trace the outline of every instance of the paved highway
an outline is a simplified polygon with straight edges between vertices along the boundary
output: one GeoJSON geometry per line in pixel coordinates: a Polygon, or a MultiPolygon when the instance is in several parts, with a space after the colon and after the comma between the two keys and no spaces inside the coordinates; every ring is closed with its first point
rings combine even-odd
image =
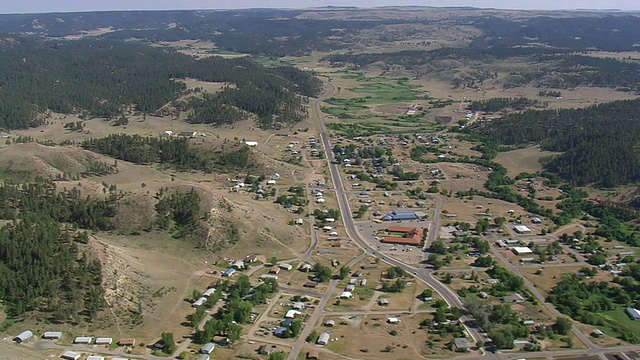
{"type": "MultiPolygon", "coordinates": [[[[325,150],[331,177],[335,190],[343,222],[348,236],[367,253],[378,257],[385,262],[393,266],[398,266],[427,284],[431,287],[451,306],[463,308],[463,304],[456,294],[439,281],[433,277],[432,271],[425,269],[418,269],[410,266],[389,256],[380,256],[376,254],[376,250],[361,236],[353,219],[352,212],[349,205],[347,196],[333,152],[320,110],[319,100],[316,100],[313,105],[313,111],[319,126],[321,140],[325,150]]],[[[467,326],[473,322],[470,317],[465,316],[461,319],[474,341],[486,341],[485,337],[473,327],[467,326]]],[[[437,198],[436,212],[428,235],[430,239],[434,239],[437,232],[441,203],[441,199],[437,198]]],[[[335,85],[328,83],[331,88],[328,97],[335,92],[335,85]]]]}

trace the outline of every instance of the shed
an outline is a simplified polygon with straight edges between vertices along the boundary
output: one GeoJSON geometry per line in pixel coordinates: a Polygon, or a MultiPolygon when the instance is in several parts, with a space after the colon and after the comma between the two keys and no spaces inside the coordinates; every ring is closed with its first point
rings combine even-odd
{"type": "Polygon", "coordinates": [[[258,142],[256,141],[245,141],[244,143],[249,146],[257,146],[258,144],[258,142]]]}
{"type": "Polygon", "coordinates": [[[89,344],[92,342],[93,338],[91,337],[84,337],[80,336],[82,337],[76,337],[73,342],[75,344],[89,344]]]}
{"type": "Polygon", "coordinates": [[[62,335],[62,332],[55,332],[51,331],[53,332],[46,332],[42,335],[42,339],[46,339],[55,340],[60,339],[62,335]]]}
{"type": "Polygon", "coordinates": [[[16,343],[21,343],[25,341],[33,336],[33,334],[31,331],[27,330],[26,330],[14,337],[14,341],[18,342],[16,343]]]}
{"type": "Polygon", "coordinates": [[[96,345],[111,345],[113,341],[113,339],[109,337],[110,338],[104,337],[99,337],[98,339],[97,337],[94,343],[96,345]]]}
{"type": "Polygon", "coordinates": [[[258,354],[263,355],[268,355],[272,353],[283,352],[283,350],[278,347],[274,345],[261,345],[258,350],[258,354]]]}
{"type": "Polygon", "coordinates": [[[182,131],[184,132],[179,132],[177,135],[177,137],[191,138],[196,137],[197,133],[198,132],[192,131],[182,131]]]}
{"type": "Polygon", "coordinates": [[[381,306],[388,306],[389,304],[389,302],[387,298],[382,297],[378,299],[378,304],[381,306]]]}
{"type": "Polygon", "coordinates": [[[505,296],[503,298],[503,302],[508,303],[521,303],[525,301],[525,300],[520,294],[516,293],[511,295],[505,296]]]}
{"type": "Polygon", "coordinates": [[[316,349],[312,349],[307,352],[305,359],[308,360],[319,360],[319,353],[316,349]]]}
{"type": "Polygon", "coordinates": [[[365,278],[363,278],[360,283],[361,286],[366,286],[367,284],[367,279],[365,278]]]}
{"type": "Polygon", "coordinates": [[[324,332],[322,333],[321,333],[316,342],[319,345],[327,345],[330,339],[330,335],[328,333],[324,332]]]}
{"type": "Polygon", "coordinates": [[[307,283],[303,284],[303,287],[312,288],[314,288],[318,286],[318,283],[316,282],[305,282],[307,283]]]}
{"type": "Polygon", "coordinates": [[[216,290],[215,288],[210,288],[206,290],[202,295],[202,296],[207,297],[208,297],[214,294],[216,290]]]}
{"type": "Polygon", "coordinates": [[[270,179],[272,180],[268,180],[266,183],[266,184],[271,186],[276,185],[276,180],[270,179]]]}
{"type": "Polygon", "coordinates": [[[330,320],[325,321],[324,325],[328,327],[334,327],[335,325],[335,320],[330,319],[330,320]]]}
{"type": "Polygon", "coordinates": [[[455,338],[454,340],[454,344],[455,350],[459,351],[463,351],[468,349],[470,346],[470,345],[466,338],[455,338]]]}
{"type": "Polygon", "coordinates": [[[391,317],[387,318],[387,323],[392,324],[399,324],[401,322],[399,318],[395,317],[391,317]]]}
{"type": "Polygon", "coordinates": [[[106,359],[102,356],[96,355],[89,355],[91,356],[87,356],[86,360],[103,360],[106,359]]]}
{"type": "Polygon", "coordinates": [[[78,360],[81,356],[81,354],[75,352],[69,351],[65,351],[61,356],[61,358],[68,360],[78,360]]]}
{"type": "Polygon", "coordinates": [[[347,285],[345,290],[349,292],[351,292],[355,290],[355,285],[351,284],[347,285]]]}
{"type": "Polygon", "coordinates": [[[199,349],[199,353],[204,354],[210,354],[214,351],[216,344],[212,342],[210,342],[205,344],[199,349]]]}
{"type": "Polygon", "coordinates": [[[277,265],[282,269],[289,271],[292,270],[293,266],[291,264],[285,263],[281,263],[277,265]]]}

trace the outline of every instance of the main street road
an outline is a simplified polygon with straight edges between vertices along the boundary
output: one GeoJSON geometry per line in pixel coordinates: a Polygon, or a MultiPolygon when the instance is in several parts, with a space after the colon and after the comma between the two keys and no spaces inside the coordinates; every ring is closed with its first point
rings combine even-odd
{"type": "MultiPolygon", "coordinates": [[[[425,269],[417,269],[391,257],[376,254],[376,249],[361,236],[354,221],[346,193],[332,149],[324,122],[323,122],[319,104],[320,100],[315,100],[313,106],[314,113],[319,126],[321,140],[326,153],[331,178],[334,185],[339,207],[347,235],[359,246],[367,253],[377,257],[390,265],[399,267],[410,273],[413,273],[416,277],[430,286],[451,306],[459,307],[463,307],[462,301],[458,298],[456,294],[439,281],[433,277],[432,271],[425,269]]],[[[480,340],[485,341],[486,339],[475,327],[469,326],[474,320],[466,315],[460,319],[465,325],[472,338],[476,341],[480,340]]],[[[437,231],[439,216],[436,214],[433,220],[429,236],[434,240],[437,231]]],[[[328,83],[332,90],[328,94],[335,92],[335,85],[328,83]]],[[[439,213],[438,206],[435,213],[439,213]]],[[[440,200],[437,204],[441,204],[440,200]]]]}

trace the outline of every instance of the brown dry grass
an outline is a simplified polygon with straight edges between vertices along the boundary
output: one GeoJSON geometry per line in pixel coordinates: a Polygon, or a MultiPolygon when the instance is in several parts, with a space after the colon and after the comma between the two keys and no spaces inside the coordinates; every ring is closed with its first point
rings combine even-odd
{"type": "Polygon", "coordinates": [[[544,157],[554,155],[555,153],[543,151],[538,147],[531,147],[504,152],[499,153],[495,160],[506,168],[507,168],[509,176],[513,177],[522,172],[527,172],[532,173],[544,170],[539,160],[544,157]]]}

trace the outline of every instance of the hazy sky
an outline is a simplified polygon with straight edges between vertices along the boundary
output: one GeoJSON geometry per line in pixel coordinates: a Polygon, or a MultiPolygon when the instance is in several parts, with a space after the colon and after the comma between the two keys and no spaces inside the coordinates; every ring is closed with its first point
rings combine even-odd
{"type": "Polygon", "coordinates": [[[370,7],[375,6],[398,5],[493,7],[497,8],[514,9],[613,9],[636,10],[640,9],[640,3],[636,0],[495,0],[0,0],[0,13],[89,11],[93,10],[132,10],[145,9],[149,10],[164,9],[218,9],[262,7],[300,8],[329,5],[370,7]]]}

